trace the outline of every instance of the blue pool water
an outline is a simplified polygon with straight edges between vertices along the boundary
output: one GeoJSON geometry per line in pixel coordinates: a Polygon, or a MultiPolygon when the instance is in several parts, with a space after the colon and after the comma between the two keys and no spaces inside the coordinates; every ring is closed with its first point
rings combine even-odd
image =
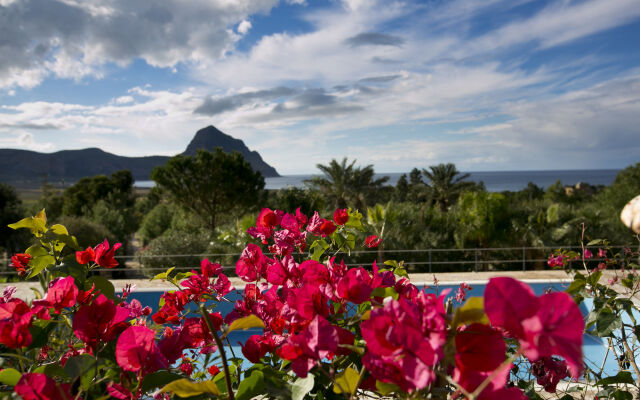
{"type": "MultiPolygon", "coordinates": [[[[611,353],[605,358],[607,351],[606,345],[601,338],[587,334],[583,335],[583,350],[585,363],[597,371],[603,366],[603,372],[609,376],[614,375],[618,372],[618,367],[615,359],[611,353]]],[[[228,339],[231,344],[231,350],[226,345],[225,352],[228,357],[236,357],[244,359],[244,365],[249,363],[242,355],[240,344],[245,342],[252,334],[262,334],[262,329],[250,329],[246,331],[236,331],[231,333],[228,339]]],[[[145,306],[150,306],[154,312],[158,310],[158,303],[162,292],[156,291],[135,291],[129,297],[137,299],[145,306]]],[[[544,283],[528,283],[538,296],[549,290],[556,291],[564,291],[569,283],[553,282],[544,283]]],[[[226,296],[229,302],[222,302],[217,304],[216,310],[224,316],[233,310],[235,301],[241,298],[240,292],[234,291],[226,296]]],[[[467,297],[483,295],[485,284],[472,284],[472,289],[467,293],[467,297]]],[[[582,313],[586,316],[592,306],[590,299],[586,299],[581,306],[582,313]]],[[[454,294],[458,287],[457,285],[440,285],[437,290],[441,291],[451,289],[450,296],[454,294]]],[[[430,286],[427,291],[435,291],[436,287],[430,286]]]]}

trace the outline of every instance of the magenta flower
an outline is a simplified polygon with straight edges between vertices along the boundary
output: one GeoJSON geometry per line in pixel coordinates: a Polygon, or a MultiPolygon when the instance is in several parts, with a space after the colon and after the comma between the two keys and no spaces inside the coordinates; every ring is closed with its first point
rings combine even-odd
{"type": "Polygon", "coordinates": [[[371,277],[367,271],[361,267],[353,268],[348,270],[345,276],[340,279],[337,286],[337,295],[341,298],[356,304],[360,304],[370,299],[373,290],[371,277]]]}
{"type": "Polygon", "coordinates": [[[46,299],[51,306],[55,308],[55,312],[59,314],[62,309],[75,305],[77,296],[79,291],[75,284],[74,279],[71,275],[65,278],[58,278],[50,282],[48,290],[46,294],[46,299]]]}
{"type": "Polygon", "coordinates": [[[69,384],[64,384],[58,383],[43,373],[24,373],[14,388],[15,393],[19,395],[24,400],[53,400],[72,399],[69,389],[69,384]]]}
{"type": "Polygon", "coordinates": [[[578,377],[582,368],[582,336],[584,329],[584,322],[579,308],[568,294],[563,292],[545,294],[537,298],[529,286],[512,278],[491,278],[485,290],[484,299],[485,312],[493,326],[504,330],[520,342],[522,352],[532,361],[536,361],[542,357],[557,355],[565,358],[573,377],[578,377]]]}
{"type": "Polygon", "coordinates": [[[145,326],[138,325],[129,327],[121,333],[116,344],[116,361],[121,368],[126,371],[140,372],[142,376],[160,369],[168,368],[168,362],[156,345],[155,340],[155,331],[145,326]]]}
{"type": "Polygon", "coordinates": [[[126,329],[130,325],[126,322],[129,317],[129,310],[123,307],[117,307],[112,300],[108,299],[103,294],[94,299],[90,305],[83,305],[76,313],[74,317],[72,326],[75,334],[78,338],[94,349],[99,342],[105,342],[115,339],[119,333],[126,329]]]}

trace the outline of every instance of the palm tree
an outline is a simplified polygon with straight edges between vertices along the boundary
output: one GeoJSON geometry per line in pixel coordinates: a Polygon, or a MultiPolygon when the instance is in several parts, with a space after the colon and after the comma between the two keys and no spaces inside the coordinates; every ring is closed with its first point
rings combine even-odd
{"type": "Polygon", "coordinates": [[[429,181],[427,185],[431,195],[432,200],[437,204],[442,212],[447,212],[448,208],[455,203],[460,194],[466,189],[474,186],[473,182],[463,181],[471,175],[467,173],[461,174],[453,163],[448,163],[429,167],[430,171],[423,169],[422,172],[429,181]]]}
{"type": "Polygon", "coordinates": [[[368,165],[364,167],[355,167],[355,160],[348,164],[346,156],[340,163],[334,159],[327,165],[317,164],[317,168],[324,174],[324,177],[315,177],[304,182],[308,184],[313,188],[323,193],[329,200],[334,202],[336,207],[341,208],[346,208],[349,204],[358,209],[363,209],[367,204],[367,200],[376,190],[380,189],[382,185],[388,181],[389,177],[385,177],[374,179],[375,172],[372,165],[368,165]]]}

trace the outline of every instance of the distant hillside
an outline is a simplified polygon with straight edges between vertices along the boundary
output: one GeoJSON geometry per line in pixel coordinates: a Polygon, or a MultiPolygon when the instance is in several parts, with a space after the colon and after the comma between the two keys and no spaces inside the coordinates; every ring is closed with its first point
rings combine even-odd
{"type": "MultiPolygon", "coordinates": [[[[41,182],[45,176],[48,182],[57,182],[62,181],[73,182],[83,177],[103,174],[108,175],[116,171],[125,169],[130,170],[136,180],[150,180],[150,174],[154,167],[165,164],[170,157],[164,156],[128,157],[115,155],[96,148],[90,148],[79,150],[65,150],[52,153],[41,153],[32,151],[13,149],[0,149],[0,181],[9,183],[22,182],[41,182]]],[[[239,151],[255,170],[259,171],[266,177],[279,176],[275,169],[263,161],[261,157],[257,152],[249,150],[242,141],[225,134],[214,127],[210,126],[198,131],[183,154],[192,155],[200,148],[212,150],[219,146],[226,152],[239,151]]]]}
{"type": "Polygon", "coordinates": [[[189,144],[186,150],[181,154],[186,155],[195,155],[198,149],[212,150],[220,146],[226,152],[231,152],[236,151],[242,154],[245,160],[250,163],[253,169],[261,172],[264,177],[275,177],[279,176],[276,170],[265,162],[258,152],[249,150],[242,140],[234,138],[224,133],[212,126],[207,127],[199,130],[189,144]]]}

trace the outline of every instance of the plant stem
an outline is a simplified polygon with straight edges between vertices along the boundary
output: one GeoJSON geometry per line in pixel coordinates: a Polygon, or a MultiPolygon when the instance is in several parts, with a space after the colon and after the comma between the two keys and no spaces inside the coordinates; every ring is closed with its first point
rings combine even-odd
{"type": "Polygon", "coordinates": [[[230,400],[234,400],[234,395],[231,380],[231,376],[229,371],[227,358],[225,353],[224,346],[216,331],[214,330],[213,325],[205,308],[204,304],[200,304],[200,310],[202,315],[217,345],[221,355],[223,366],[224,375],[228,393],[228,397],[230,400]]]}

